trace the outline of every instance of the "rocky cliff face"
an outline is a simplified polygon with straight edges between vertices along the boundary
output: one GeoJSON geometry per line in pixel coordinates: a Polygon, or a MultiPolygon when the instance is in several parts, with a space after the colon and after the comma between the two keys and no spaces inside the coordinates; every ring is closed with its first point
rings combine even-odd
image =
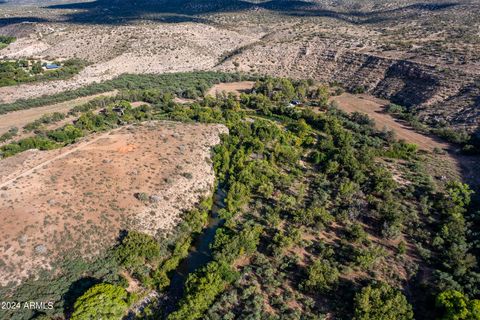
{"type": "Polygon", "coordinates": [[[338,82],[350,90],[360,87],[377,96],[408,107],[428,123],[433,124],[445,122],[454,127],[472,130],[480,124],[480,74],[457,69],[441,68],[409,60],[405,58],[399,59],[386,58],[374,54],[336,47],[334,43],[328,44],[312,41],[308,43],[264,43],[248,48],[224,61],[218,68],[223,69],[232,69],[235,62],[239,70],[299,78],[310,78],[327,82],[338,82]]]}

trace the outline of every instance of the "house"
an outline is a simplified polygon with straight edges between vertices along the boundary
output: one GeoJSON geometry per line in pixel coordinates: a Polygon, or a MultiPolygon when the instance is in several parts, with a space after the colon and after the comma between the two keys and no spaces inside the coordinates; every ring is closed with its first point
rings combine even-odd
{"type": "Polygon", "coordinates": [[[54,70],[60,68],[60,66],[56,64],[52,63],[53,64],[46,64],[45,67],[47,70],[54,70]]]}
{"type": "Polygon", "coordinates": [[[301,104],[302,103],[298,100],[292,100],[288,105],[288,107],[292,108],[301,104]]]}

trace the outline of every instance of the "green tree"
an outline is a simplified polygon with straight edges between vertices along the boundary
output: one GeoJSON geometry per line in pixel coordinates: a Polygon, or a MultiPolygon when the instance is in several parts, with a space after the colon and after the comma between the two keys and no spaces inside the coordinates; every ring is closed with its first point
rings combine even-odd
{"type": "Polygon", "coordinates": [[[130,269],[145,264],[146,262],[151,263],[158,262],[160,255],[160,247],[153,237],[136,231],[130,231],[126,237],[122,241],[121,245],[116,249],[115,253],[118,260],[125,267],[130,269]]]}
{"type": "Polygon", "coordinates": [[[413,313],[411,305],[407,301],[404,295],[399,291],[384,283],[376,283],[378,284],[369,285],[363,288],[360,292],[355,295],[355,313],[354,320],[404,320],[413,319],[413,313]]]}
{"type": "Polygon", "coordinates": [[[77,300],[74,305],[74,311],[71,318],[73,320],[88,320],[107,319],[111,320],[118,319],[122,319],[128,307],[128,293],[124,288],[110,284],[102,283],[94,286],[81,296],[77,300]]]}
{"type": "Polygon", "coordinates": [[[456,181],[452,181],[447,184],[447,191],[452,201],[457,205],[461,207],[465,207],[469,205],[470,203],[472,191],[467,184],[464,184],[460,182],[456,181]]]}
{"type": "Polygon", "coordinates": [[[480,300],[470,300],[461,292],[454,290],[447,290],[438,295],[436,302],[436,306],[440,309],[442,314],[441,319],[444,320],[480,320],[480,300]]]}
{"type": "Polygon", "coordinates": [[[304,283],[304,287],[312,291],[323,291],[331,289],[333,285],[337,283],[340,274],[336,266],[332,264],[329,260],[316,260],[308,269],[308,277],[304,283]]]}

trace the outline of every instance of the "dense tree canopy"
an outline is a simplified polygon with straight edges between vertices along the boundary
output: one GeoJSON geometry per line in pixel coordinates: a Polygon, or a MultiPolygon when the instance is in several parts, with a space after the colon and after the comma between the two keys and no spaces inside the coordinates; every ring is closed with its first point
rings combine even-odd
{"type": "Polygon", "coordinates": [[[110,319],[112,320],[117,319],[122,319],[128,307],[128,293],[124,288],[109,284],[98,284],[91,288],[75,302],[74,311],[71,318],[73,320],[87,320],[110,319]]]}

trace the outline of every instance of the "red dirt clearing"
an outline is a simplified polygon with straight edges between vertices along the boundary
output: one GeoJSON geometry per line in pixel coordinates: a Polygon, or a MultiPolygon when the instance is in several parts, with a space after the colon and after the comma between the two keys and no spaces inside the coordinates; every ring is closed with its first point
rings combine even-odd
{"type": "Polygon", "coordinates": [[[222,83],[214,85],[207,93],[207,95],[216,96],[214,95],[219,94],[223,92],[229,93],[233,93],[237,96],[240,96],[240,94],[247,91],[252,89],[255,84],[255,82],[251,81],[242,81],[240,82],[222,83]]]}
{"type": "Polygon", "coordinates": [[[113,245],[120,231],[134,229],[152,234],[167,233],[178,222],[180,211],[190,208],[203,196],[211,192],[214,181],[214,172],[210,161],[211,147],[220,142],[219,133],[226,132],[226,128],[221,125],[187,124],[164,121],[158,121],[123,127],[103,134],[93,135],[74,145],[51,151],[28,151],[0,161],[0,221],[0,256],[4,265],[0,274],[0,284],[4,285],[10,281],[18,282],[27,276],[35,273],[68,255],[90,257],[113,245]],[[142,201],[135,197],[136,193],[145,193],[142,201]]]}

